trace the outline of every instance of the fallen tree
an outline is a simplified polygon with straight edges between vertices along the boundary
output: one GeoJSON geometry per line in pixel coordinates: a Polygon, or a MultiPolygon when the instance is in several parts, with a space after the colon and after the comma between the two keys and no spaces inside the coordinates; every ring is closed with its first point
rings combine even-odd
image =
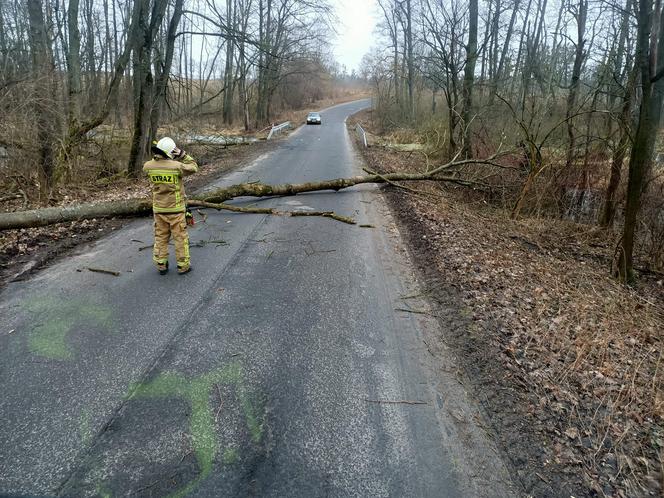
{"type": "MultiPolygon", "coordinates": [[[[480,181],[464,179],[454,172],[462,166],[472,164],[487,164],[504,167],[494,162],[497,154],[487,159],[452,161],[429,171],[421,173],[393,173],[384,175],[376,173],[366,175],[295,184],[282,184],[272,185],[260,183],[244,183],[218,189],[199,196],[192,197],[188,202],[189,206],[207,207],[232,211],[299,216],[305,215],[291,212],[282,212],[267,208],[246,208],[225,204],[226,201],[241,197],[267,197],[290,196],[302,193],[330,190],[337,191],[358,185],[370,183],[379,184],[386,183],[402,187],[394,182],[426,181],[450,182],[467,186],[477,185],[480,181]]],[[[59,223],[92,219],[140,216],[146,216],[152,213],[151,199],[137,198],[118,201],[113,201],[4,213],[0,213],[0,230],[39,227],[59,223]]],[[[331,212],[320,212],[313,215],[337,218],[351,219],[331,212]]]]}

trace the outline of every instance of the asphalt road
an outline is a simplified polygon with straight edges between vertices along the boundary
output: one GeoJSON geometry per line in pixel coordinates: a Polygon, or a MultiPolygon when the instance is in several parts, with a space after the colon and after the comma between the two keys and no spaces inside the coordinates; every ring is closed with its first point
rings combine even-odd
{"type": "MultiPolygon", "coordinates": [[[[326,192],[258,202],[290,210],[333,210],[376,228],[361,228],[322,218],[298,218],[211,212],[191,230],[192,274],[159,276],[152,265],[150,250],[138,250],[152,242],[151,222],[141,219],[44,270],[29,281],[9,285],[0,296],[0,494],[19,496],[396,496],[516,496],[501,459],[482,428],[481,418],[454,374],[456,360],[439,341],[445,330],[428,315],[398,309],[428,310],[427,301],[403,298],[420,292],[398,232],[376,187],[368,186],[338,193],[326,192]],[[88,266],[121,271],[120,277],[88,272],[88,266]]],[[[250,180],[280,183],[318,180],[361,173],[343,120],[368,102],[356,102],[324,110],[322,126],[304,126],[281,141],[274,151],[228,176],[221,184],[250,180]]]]}

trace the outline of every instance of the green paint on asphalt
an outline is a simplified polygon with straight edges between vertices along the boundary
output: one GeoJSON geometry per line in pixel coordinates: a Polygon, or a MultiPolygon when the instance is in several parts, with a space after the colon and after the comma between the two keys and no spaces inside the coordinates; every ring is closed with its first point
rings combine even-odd
{"type": "Polygon", "coordinates": [[[97,484],[96,489],[96,494],[101,498],[112,498],[112,493],[102,484],[97,484]]]}
{"type": "Polygon", "coordinates": [[[112,315],[110,309],[82,300],[64,300],[47,297],[32,299],[26,303],[26,309],[31,312],[39,323],[32,328],[28,333],[27,341],[29,350],[33,353],[48,358],[58,360],[66,360],[73,358],[73,353],[67,342],[67,335],[77,326],[85,325],[92,326],[100,326],[106,329],[111,329],[112,315]]]}
{"type": "Polygon", "coordinates": [[[239,458],[238,450],[235,448],[228,448],[223,451],[222,457],[222,462],[226,465],[231,465],[236,463],[239,458]]]}
{"type": "Polygon", "coordinates": [[[240,386],[238,396],[239,396],[242,409],[245,415],[246,420],[251,436],[252,441],[257,444],[262,439],[264,424],[264,410],[261,410],[262,416],[258,414],[247,393],[243,386],[240,386]]]}
{"type": "MultiPolygon", "coordinates": [[[[215,385],[229,385],[235,387],[251,438],[254,443],[259,443],[262,437],[264,424],[264,410],[256,410],[244,385],[241,365],[235,362],[228,365],[188,381],[183,374],[175,372],[166,372],[146,383],[131,386],[129,398],[153,398],[178,397],[187,399],[191,406],[190,427],[193,448],[200,470],[198,477],[184,488],[171,495],[171,498],[180,498],[192,492],[212,471],[214,462],[219,450],[219,443],[215,426],[215,407],[209,404],[215,385]]],[[[235,463],[239,457],[236,449],[226,449],[222,455],[222,462],[226,464],[235,463]]]]}
{"type": "Polygon", "coordinates": [[[127,397],[165,397],[169,396],[186,397],[187,385],[187,381],[183,375],[175,372],[167,372],[160,375],[159,377],[147,384],[131,384],[130,389],[131,394],[127,397]]]}
{"type": "Polygon", "coordinates": [[[30,351],[44,357],[60,360],[70,359],[72,354],[66,343],[66,337],[71,325],[60,322],[48,323],[50,324],[39,325],[34,328],[28,338],[28,344],[30,351]]]}

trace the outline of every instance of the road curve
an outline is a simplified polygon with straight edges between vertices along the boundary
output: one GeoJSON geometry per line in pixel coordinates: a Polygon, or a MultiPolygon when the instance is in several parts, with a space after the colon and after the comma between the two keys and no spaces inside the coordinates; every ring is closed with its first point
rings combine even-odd
{"type": "MultiPolygon", "coordinates": [[[[151,243],[151,222],[141,219],[44,270],[29,281],[9,285],[0,296],[0,417],[0,495],[19,496],[370,496],[517,496],[500,457],[483,431],[476,408],[454,375],[454,359],[439,340],[446,333],[428,314],[404,312],[398,309],[427,310],[428,302],[402,298],[420,291],[393,221],[376,187],[368,186],[338,193],[326,192],[258,202],[285,210],[333,210],[376,228],[344,225],[331,219],[212,213],[191,230],[193,273],[160,277],[151,265],[150,250],[139,250],[151,243]],[[88,266],[120,270],[120,277],[88,272],[88,266]]],[[[361,173],[345,127],[345,118],[369,104],[364,100],[323,110],[323,126],[302,126],[267,155],[226,177],[219,185],[255,180],[278,183],[312,181],[361,173]]]]}

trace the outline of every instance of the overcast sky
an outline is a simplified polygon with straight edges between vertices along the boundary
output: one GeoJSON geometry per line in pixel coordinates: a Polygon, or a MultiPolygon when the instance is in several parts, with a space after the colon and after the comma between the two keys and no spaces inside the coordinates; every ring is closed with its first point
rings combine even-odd
{"type": "Polygon", "coordinates": [[[362,58],[369,50],[373,44],[374,29],[376,24],[377,9],[375,0],[338,0],[334,2],[339,22],[337,26],[338,36],[334,45],[334,53],[337,61],[341,64],[346,66],[348,72],[358,69],[362,58]]]}

